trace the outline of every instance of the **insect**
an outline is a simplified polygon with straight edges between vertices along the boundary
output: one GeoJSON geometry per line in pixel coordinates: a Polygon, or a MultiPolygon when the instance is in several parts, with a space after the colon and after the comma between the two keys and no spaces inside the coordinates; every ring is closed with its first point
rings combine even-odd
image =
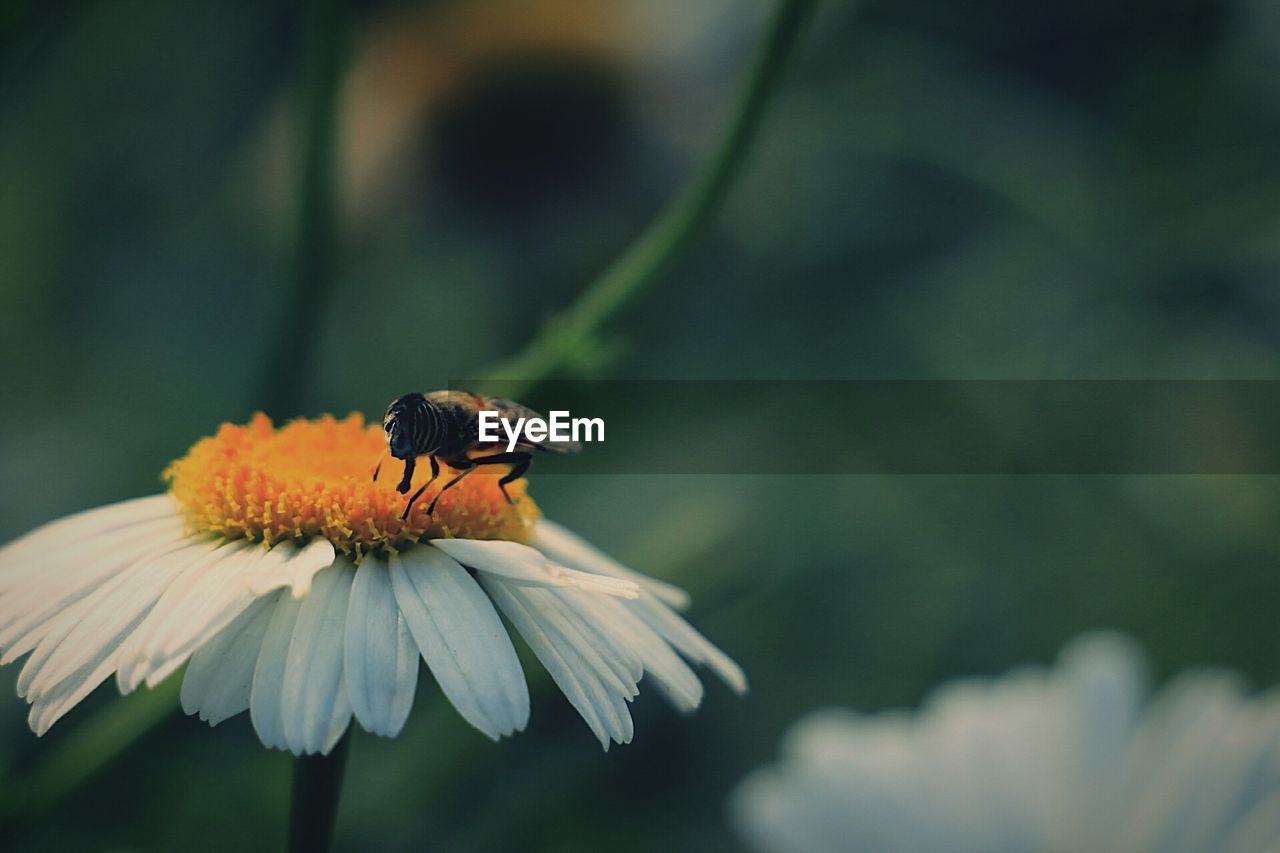
{"type": "MultiPolygon", "coordinates": [[[[414,503],[439,475],[441,463],[461,473],[443,485],[426,509],[431,516],[441,495],[483,465],[510,464],[512,468],[497,482],[508,502],[514,503],[506,489],[507,484],[524,476],[531,464],[534,451],[567,454],[579,453],[580,445],[576,442],[529,442],[522,433],[514,451],[501,451],[502,441],[481,441],[479,435],[479,412],[496,410],[501,417],[513,422],[519,418],[542,418],[537,412],[507,399],[481,396],[458,389],[425,393],[410,393],[392,400],[387,407],[383,420],[390,456],[404,461],[404,473],[396,489],[402,494],[409,492],[417,458],[429,456],[432,477],[409,498],[401,517],[406,520],[414,503]],[[472,453],[496,449],[501,452],[473,457],[472,453]]],[[[376,482],[382,464],[380,460],[372,475],[376,482]]]]}

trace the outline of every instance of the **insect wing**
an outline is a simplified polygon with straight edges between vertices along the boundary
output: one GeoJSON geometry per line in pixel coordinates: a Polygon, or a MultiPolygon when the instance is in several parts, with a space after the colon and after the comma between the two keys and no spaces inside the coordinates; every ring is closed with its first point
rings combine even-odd
{"type": "MultiPolygon", "coordinates": [[[[548,420],[542,414],[506,398],[486,398],[485,408],[498,411],[500,416],[514,425],[520,419],[537,418],[544,421],[548,420]]],[[[531,442],[526,440],[522,432],[521,439],[516,446],[544,452],[567,455],[578,454],[581,450],[581,443],[573,441],[553,441],[531,442]]]]}

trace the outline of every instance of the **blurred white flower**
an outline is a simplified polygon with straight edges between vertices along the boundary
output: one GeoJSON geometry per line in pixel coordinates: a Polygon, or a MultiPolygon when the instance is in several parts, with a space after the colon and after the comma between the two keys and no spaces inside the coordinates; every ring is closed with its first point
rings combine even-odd
{"type": "Polygon", "coordinates": [[[741,835],[760,851],[850,851],[1086,853],[1156,851],[1261,853],[1280,850],[1280,697],[1274,692],[1250,699],[1232,674],[1208,671],[1184,674],[1147,704],[1142,658],[1130,642],[1111,634],[1093,634],[1070,643],[1053,669],[1026,668],[992,681],[961,681],[942,687],[920,712],[864,716],[841,710],[822,710],[800,721],[787,736],[780,763],[749,775],[731,798],[731,816],[741,835]]]}
{"type": "Polygon", "coordinates": [[[467,721],[494,740],[524,728],[531,708],[524,674],[499,612],[504,613],[605,748],[633,737],[628,704],[647,673],[679,710],[693,710],[701,702],[702,684],[679,655],[709,666],[737,691],[746,689],[741,669],[672,610],[684,600],[682,591],[624,568],[567,531],[543,519],[517,481],[515,506],[504,500],[492,477],[471,477],[444,495],[433,517],[418,506],[405,522],[399,518],[404,499],[387,480],[372,482],[369,465],[383,448],[382,430],[358,418],[296,421],[278,430],[262,415],[246,427],[226,425],[170,468],[171,493],[101,507],[48,524],[0,550],[0,665],[30,654],[18,678],[18,692],[32,704],[29,725],[40,735],[114,673],[121,693],[162,682],[189,661],[180,693],[183,709],[214,724],[248,709],[262,743],[298,754],[329,752],[354,718],[372,733],[395,737],[405,724],[415,694],[421,655],[447,698],[467,721]]]}

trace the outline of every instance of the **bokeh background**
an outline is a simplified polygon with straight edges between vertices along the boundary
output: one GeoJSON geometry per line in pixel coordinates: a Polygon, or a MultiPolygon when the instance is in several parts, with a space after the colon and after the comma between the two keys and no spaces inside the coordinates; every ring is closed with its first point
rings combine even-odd
{"type": "MultiPolygon", "coordinates": [[[[609,329],[594,375],[644,379],[1037,378],[1280,378],[1280,10],[1267,0],[868,2],[822,4],[772,103],[750,160],[711,229],[609,329]]],[[[1087,627],[1122,628],[1149,649],[1154,680],[1201,663],[1235,667],[1261,688],[1280,681],[1274,604],[1280,600],[1280,483],[1269,477],[537,476],[532,487],[545,511],[633,566],[691,589],[691,620],[745,665],[753,690],[743,701],[714,684],[701,711],[682,719],[647,691],[635,702],[636,742],[604,753],[545,677],[535,681],[530,730],[498,746],[466,727],[425,675],[406,732],[394,742],[356,733],[337,830],[340,850],[732,850],[723,801],[737,779],[775,754],[780,733],[802,712],[829,703],[870,710],[915,704],[943,679],[1051,659],[1064,641],[1087,627]]],[[[156,491],[161,469],[197,438],[265,406],[295,245],[293,123],[299,91],[301,11],[285,2],[10,2],[0,6],[0,541],[74,510],[156,491]]],[[[472,375],[518,350],[653,218],[711,146],[769,6],[761,1],[359,2],[350,10],[339,125],[339,220],[332,299],[303,332],[318,354],[298,381],[298,413],[378,413],[389,397],[472,375]]],[[[109,683],[39,742],[27,729],[11,666],[0,673],[0,838],[6,849],[280,849],[286,829],[289,759],[259,746],[245,714],[216,728],[118,696],[109,683]],[[84,777],[68,795],[32,802],[32,794],[84,777]]],[[[680,442],[680,424],[654,411],[652,429],[680,442]]]]}

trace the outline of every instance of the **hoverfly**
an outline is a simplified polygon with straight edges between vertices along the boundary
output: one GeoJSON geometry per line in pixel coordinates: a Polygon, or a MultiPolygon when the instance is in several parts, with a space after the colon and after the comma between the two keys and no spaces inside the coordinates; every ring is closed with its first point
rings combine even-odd
{"type": "MultiPolygon", "coordinates": [[[[580,445],[576,442],[529,442],[522,436],[517,444],[518,450],[471,457],[472,452],[500,449],[502,441],[481,441],[479,435],[479,412],[496,410],[501,417],[514,421],[519,418],[542,418],[537,412],[507,399],[481,396],[457,389],[425,393],[411,393],[391,400],[382,419],[390,456],[404,461],[404,473],[396,489],[402,494],[409,492],[417,458],[429,456],[432,477],[409,498],[401,517],[406,520],[413,504],[439,475],[441,462],[460,473],[442,486],[427,508],[428,516],[432,515],[440,496],[482,465],[510,464],[512,469],[499,480],[498,485],[509,502],[513,502],[506,489],[507,484],[524,476],[531,464],[534,451],[567,454],[579,453],[580,445]]],[[[376,482],[381,466],[381,460],[372,474],[376,482]]]]}

